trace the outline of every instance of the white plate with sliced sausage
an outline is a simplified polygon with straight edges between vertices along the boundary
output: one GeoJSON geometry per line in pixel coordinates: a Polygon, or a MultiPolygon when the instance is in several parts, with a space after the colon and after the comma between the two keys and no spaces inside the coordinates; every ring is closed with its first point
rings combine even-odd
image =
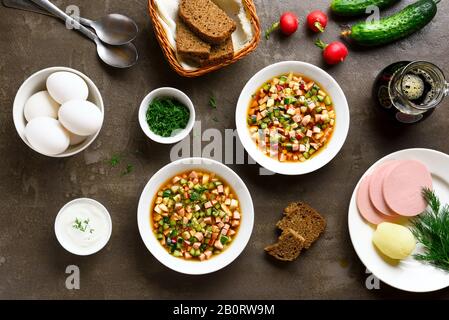
{"type": "Polygon", "coordinates": [[[421,194],[422,188],[432,188],[439,197],[442,203],[449,203],[449,155],[441,152],[428,149],[407,149],[389,155],[381,159],[369,168],[359,181],[353,193],[350,203],[348,217],[349,233],[355,250],[361,261],[371,273],[383,282],[398,289],[411,292],[429,292],[439,290],[449,286],[449,273],[417,260],[412,256],[423,249],[418,243],[413,254],[402,260],[393,260],[382,254],[375,246],[372,241],[376,225],[383,222],[391,222],[407,226],[409,219],[423,212],[426,208],[426,204],[421,194]]]}

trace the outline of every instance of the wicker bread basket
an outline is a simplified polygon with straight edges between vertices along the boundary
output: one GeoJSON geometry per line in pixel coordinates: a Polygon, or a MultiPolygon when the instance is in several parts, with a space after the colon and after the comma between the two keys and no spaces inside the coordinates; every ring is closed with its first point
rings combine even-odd
{"type": "Polygon", "coordinates": [[[256,49],[260,41],[261,28],[259,19],[256,12],[256,8],[254,2],[251,0],[242,0],[243,4],[245,5],[252,25],[254,30],[254,37],[243,49],[235,53],[234,58],[215,65],[201,67],[196,70],[185,70],[180,64],[173,49],[172,49],[168,40],[164,29],[158,18],[158,14],[155,0],[149,0],[149,12],[155,32],[158,41],[167,60],[172,68],[180,75],[186,77],[198,77],[229,65],[241,59],[256,49]]]}

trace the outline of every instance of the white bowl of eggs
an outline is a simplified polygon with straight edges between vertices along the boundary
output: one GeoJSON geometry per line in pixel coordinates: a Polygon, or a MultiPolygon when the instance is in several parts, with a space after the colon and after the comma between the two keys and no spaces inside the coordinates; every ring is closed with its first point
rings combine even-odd
{"type": "Polygon", "coordinates": [[[82,73],[74,69],[63,67],[51,67],[35,73],[26,80],[19,89],[14,100],[13,111],[14,124],[19,135],[28,146],[42,155],[59,158],[72,156],[86,149],[98,136],[104,121],[104,105],[100,92],[92,80],[82,73]]]}

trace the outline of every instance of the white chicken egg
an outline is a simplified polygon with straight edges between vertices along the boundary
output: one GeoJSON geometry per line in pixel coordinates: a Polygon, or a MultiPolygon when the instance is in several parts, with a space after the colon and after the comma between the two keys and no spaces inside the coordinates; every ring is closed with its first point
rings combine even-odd
{"type": "Polygon", "coordinates": [[[49,94],[48,91],[40,91],[29,98],[26,103],[24,109],[24,114],[25,118],[28,122],[36,118],[41,117],[48,117],[52,118],[57,119],[58,115],[58,111],[60,106],[49,94]]]}
{"type": "Polygon", "coordinates": [[[79,76],[73,73],[69,72],[57,72],[50,75],[47,79],[46,83],[47,89],[52,98],[59,103],[62,104],[71,100],[87,100],[89,94],[89,90],[87,85],[85,81],[79,76]]]}
{"type": "Polygon", "coordinates": [[[62,105],[59,110],[59,120],[65,128],[76,135],[85,136],[93,135],[99,131],[103,122],[103,114],[97,106],[89,101],[77,100],[72,100],[62,105]]]}
{"type": "Polygon", "coordinates": [[[60,123],[58,120],[48,117],[40,117],[32,120],[28,123],[25,129],[25,136],[28,141],[35,150],[43,154],[51,156],[57,155],[62,153],[68,149],[70,142],[69,134],[60,123]]]}
{"type": "Polygon", "coordinates": [[[71,132],[69,132],[70,142],[70,146],[75,146],[80,144],[86,140],[87,138],[87,136],[83,136],[77,135],[71,132]]]}

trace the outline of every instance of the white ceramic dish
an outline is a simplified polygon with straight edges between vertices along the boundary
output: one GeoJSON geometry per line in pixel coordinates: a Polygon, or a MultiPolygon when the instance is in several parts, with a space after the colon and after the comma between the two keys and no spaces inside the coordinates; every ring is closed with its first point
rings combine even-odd
{"type": "Polygon", "coordinates": [[[254,219],[254,210],[251,196],[247,188],[244,183],[236,173],[226,166],[216,161],[202,158],[190,158],[179,160],[171,163],[161,169],[149,180],[142,193],[139,202],[137,216],[139,231],[144,243],[153,256],[170,269],[185,274],[198,275],[210,273],[217,271],[223,268],[234,261],[242,252],[246,246],[250,238],[253,229],[254,219]],[[186,171],[195,169],[213,172],[221,177],[233,188],[240,202],[241,208],[242,218],[238,233],[233,242],[224,252],[208,260],[200,262],[198,261],[186,260],[172,256],[166,250],[159,242],[153,232],[150,220],[150,211],[154,197],[162,185],[175,175],[186,171]]]}
{"type": "MultiPolygon", "coordinates": [[[[348,216],[349,231],[352,243],[357,254],[364,265],[378,278],[385,283],[393,287],[410,292],[426,292],[435,291],[449,286],[449,273],[445,272],[430,265],[417,261],[411,256],[399,262],[392,260],[388,261],[380,255],[372,243],[372,238],[375,227],[366,222],[359,213],[356,203],[356,193],[362,179],[367,175],[372,173],[374,169],[386,161],[395,160],[419,160],[427,166],[431,173],[433,181],[434,190],[443,203],[449,203],[449,156],[443,153],[437,151],[426,149],[407,149],[389,155],[376,162],[363,176],[360,180],[355,189],[351,199],[348,216]]],[[[415,254],[421,249],[418,244],[415,254]]]]}
{"type": "MultiPolygon", "coordinates": [[[[65,67],[52,67],[50,68],[44,69],[32,75],[22,84],[17,93],[13,105],[13,118],[16,129],[20,137],[29,147],[37,152],[26,139],[25,134],[25,128],[27,123],[24,114],[24,109],[26,101],[34,94],[38,92],[46,89],[46,80],[52,73],[63,71],[74,73],[84,79],[89,89],[89,95],[88,100],[96,105],[101,111],[104,118],[104,103],[100,91],[89,77],[79,71],[65,67]]],[[[101,129],[97,133],[87,138],[85,141],[78,145],[72,146],[64,152],[55,156],[43,155],[58,158],[69,157],[81,152],[88,148],[97,137],[101,129]]]]}
{"type": "Polygon", "coordinates": [[[260,71],[251,78],[243,89],[237,104],[236,115],[236,125],[239,137],[245,149],[254,160],[262,166],[273,172],[286,175],[299,175],[309,173],[319,169],[332,160],[338,153],[342,147],[346,139],[349,130],[350,118],[349,109],[346,98],[342,90],[336,81],[327,73],[323,70],[313,65],[304,62],[294,61],[285,61],[268,66],[260,71]],[[332,137],[327,146],[315,156],[304,162],[280,162],[265,155],[257,146],[251,138],[247,123],[247,113],[249,105],[251,101],[251,96],[266,82],[273,78],[291,72],[305,76],[315,81],[323,87],[331,97],[333,101],[336,114],[336,126],[332,137]]]}
{"type": "Polygon", "coordinates": [[[152,140],[159,143],[166,144],[173,144],[178,142],[182,140],[189,135],[192,130],[194,126],[196,116],[194,106],[192,102],[188,96],[180,90],[173,88],[168,87],[164,87],[155,90],[149,93],[143,100],[140,106],[139,111],[139,123],[144,133],[152,140]],[[163,97],[173,98],[177,100],[188,108],[190,112],[190,118],[186,128],[177,132],[171,137],[163,137],[158,135],[151,131],[148,124],[146,120],[146,114],[148,110],[150,104],[154,99],[159,98],[165,98],[163,97]]]}
{"type": "Polygon", "coordinates": [[[102,204],[95,200],[87,198],[80,198],[69,202],[60,209],[56,218],[54,227],[56,236],[61,246],[69,252],[76,255],[82,256],[86,256],[94,254],[104,248],[109,241],[112,233],[112,220],[110,215],[108,211],[102,204]],[[91,247],[82,248],[74,245],[71,241],[68,241],[67,237],[64,233],[64,222],[62,217],[66,209],[78,204],[87,205],[92,206],[99,210],[104,216],[104,220],[106,221],[105,230],[105,235],[91,247]]]}

